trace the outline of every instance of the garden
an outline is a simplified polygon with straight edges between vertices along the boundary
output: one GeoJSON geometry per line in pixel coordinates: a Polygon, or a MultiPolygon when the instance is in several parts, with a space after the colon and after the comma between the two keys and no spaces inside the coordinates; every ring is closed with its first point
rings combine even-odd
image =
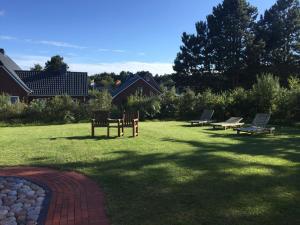
{"type": "Polygon", "coordinates": [[[52,168],[62,171],[76,171],[85,175],[97,182],[105,194],[105,210],[112,224],[149,225],[158,225],[241,224],[245,225],[260,224],[297,224],[300,220],[300,170],[300,128],[297,122],[299,117],[300,81],[292,76],[287,87],[282,87],[277,78],[272,75],[258,77],[257,83],[249,90],[239,88],[218,94],[208,90],[197,94],[188,89],[179,95],[172,89],[165,89],[161,96],[146,97],[137,94],[129,98],[127,104],[119,108],[113,106],[108,92],[91,92],[91,99],[85,103],[74,100],[67,96],[58,96],[48,100],[35,100],[29,103],[9,104],[7,96],[2,95],[0,112],[2,123],[0,130],[0,167],[31,166],[38,168],[52,168]],[[222,120],[232,116],[242,116],[247,123],[258,112],[272,112],[271,124],[276,126],[276,135],[238,135],[232,130],[215,130],[208,126],[200,127],[191,127],[188,121],[193,118],[198,118],[204,108],[210,108],[215,110],[214,120],[222,120]],[[116,114],[125,109],[135,109],[141,112],[140,136],[132,139],[130,128],[125,129],[125,136],[119,138],[112,132],[112,137],[107,137],[105,128],[97,128],[95,137],[91,136],[91,125],[89,121],[94,110],[109,110],[116,114]]]}
{"type": "Polygon", "coordinates": [[[299,169],[300,157],[299,153],[300,139],[299,127],[279,127],[276,135],[262,135],[254,136],[244,135],[238,136],[233,131],[213,130],[209,127],[189,127],[189,123],[181,122],[172,122],[153,121],[140,123],[140,134],[138,138],[131,138],[129,129],[125,129],[125,136],[120,138],[106,138],[105,133],[105,128],[97,128],[95,139],[90,136],[90,123],[55,125],[4,127],[0,127],[0,146],[1,152],[0,163],[1,167],[18,166],[50,167],[63,171],[68,170],[77,171],[86,175],[98,183],[104,189],[106,210],[112,224],[128,224],[132,225],[151,224],[163,225],[168,224],[178,225],[221,224],[243,224],[247,225],[260,224],[280,225],[285,224],[298,224],[300,212],[300,173],[299,169]]]}

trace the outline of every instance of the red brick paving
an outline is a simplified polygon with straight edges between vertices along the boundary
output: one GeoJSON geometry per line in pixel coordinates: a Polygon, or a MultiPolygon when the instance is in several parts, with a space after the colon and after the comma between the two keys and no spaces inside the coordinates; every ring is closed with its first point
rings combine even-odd
{"type": "Polygon", "coordinates": [[[48,212],[46,219],[45,225],[110,225],[104,209],[104,195],[96,183],[83,175],[75,172],[64,172],[46,168],[24,167],[13,168],[8,168],[0,169],[0,176],[14,176],[28,178],[34,182],[46,185],[52,192],[52,194],[48,212]]]}

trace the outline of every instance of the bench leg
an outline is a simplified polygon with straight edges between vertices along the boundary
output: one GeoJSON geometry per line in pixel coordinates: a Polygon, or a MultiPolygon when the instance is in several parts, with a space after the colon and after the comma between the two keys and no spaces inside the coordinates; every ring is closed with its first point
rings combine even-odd
{"type": "Polygon", "coordinates": [[[94,137],[95,136],[94,127],[95,126],[91,126],[91,136],[94,137]]]}
{"type": "Polygon", "coordinates": [[[133,133],[132,132],[133,137],[137,137],[139,133],[138,124],[133,123],[132,126],[132,131],[133,133]]]}
{"type": "Polygon", "coordinates": [[[110,135],[110,126],[108,124],[107,129],[107,137],[111,136],[110,135]]]}
{"type": "Polygon", "coordinates": [[[118,137],[122,136],[121,135],[120,123],[119,121],[117,125],[118,129],[118,137]]]}

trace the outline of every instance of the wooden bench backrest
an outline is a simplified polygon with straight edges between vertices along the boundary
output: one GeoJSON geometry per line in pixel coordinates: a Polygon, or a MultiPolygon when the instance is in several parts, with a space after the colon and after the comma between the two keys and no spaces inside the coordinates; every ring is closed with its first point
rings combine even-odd
{"type": "Polygon", "coordinates": [[[107,120],[110,116],[110,112],[106,111],[97,111],[93,112],[93,119],[94,119],[93,123],[95,127],[103,127],[107,126],[107,120]]]}
{"type": "Polygon", "coordinates": [[[125,110],[123,114],[124,126],[128,127],[126,126],[130,126],[132,125],[132,121],[135,119],[138,119],[139,121],[139,111],[135,112],[125,112],[125,110]]]}

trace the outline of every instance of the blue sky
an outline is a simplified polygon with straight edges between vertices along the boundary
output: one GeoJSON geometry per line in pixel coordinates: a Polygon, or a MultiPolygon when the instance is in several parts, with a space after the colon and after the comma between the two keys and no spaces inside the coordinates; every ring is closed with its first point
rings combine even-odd
{"type": "MultiPolygon", "coordinates": [[[[133,0],[87,0],[83,1],[75,0],[58,0],[44,1],[28,0],[24,1],[16,0],[0,0],[0,47],[5,49],[7,54],[13,58],[23,69],[27,69],[35,63],[43,64],[51,56],[57,54],[62,55],[70,66],[70,70],[85,71],[91,74],[98,72],[118,72],[122,70],[128,70],[134,72],[140,70],[149,70],[154,73],[162,74],[172,72],[172,64],[181,43],[181,35],[183,31],[194,32],[194,25],[196,21],[202,20],[212,11],[212,7],[222,2],[218,0],[153,0],[149,1],[133,0]]],[[[276,0],[250,0],[249,2],[257,7],[262,12],[274,4],[276,0]]]]}

